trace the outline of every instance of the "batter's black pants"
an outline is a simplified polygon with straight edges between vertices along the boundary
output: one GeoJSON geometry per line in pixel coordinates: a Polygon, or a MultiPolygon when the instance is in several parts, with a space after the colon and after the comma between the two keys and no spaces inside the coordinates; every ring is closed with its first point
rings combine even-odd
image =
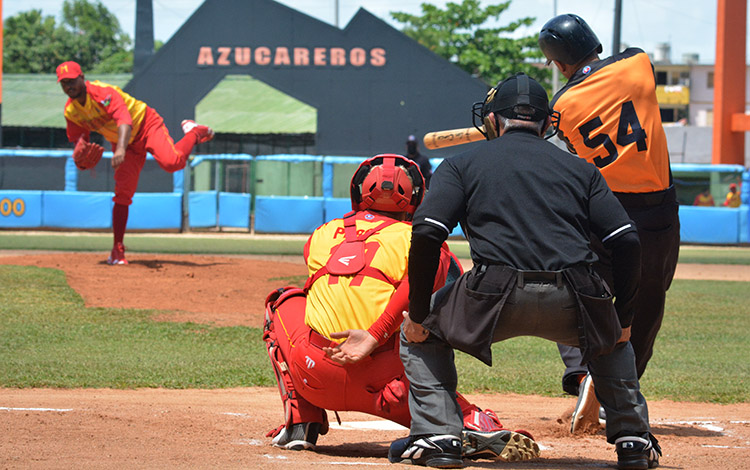
{"type": "MultiPolygon", "coordinates": [[[[642,376],[653,353],[654,343],[663,320],[666,293],[670,286],[674,275],[679,253],[680,239],[680,228],[675,190],[673,186],[664,191],[640,194],[628,193],[615,193],[637,228],[640,239],[642,253],[641,262],[641,282],[637,295],[636,310],[631,329],[631,341],[635,354],[638,379],[642,376]]],[[[574,395],[578,394],[578,375],[587,373],[586,365],[581,365],[581,352],[578,348],[557,344],[566,367],[562,380],[563,390],[574,395]]],[[[612,269],[610,252],[598,240],[592,239],[592,246],[600,259],[594,266],[597,271],[608,284],[612,286],[612,269]]]]}

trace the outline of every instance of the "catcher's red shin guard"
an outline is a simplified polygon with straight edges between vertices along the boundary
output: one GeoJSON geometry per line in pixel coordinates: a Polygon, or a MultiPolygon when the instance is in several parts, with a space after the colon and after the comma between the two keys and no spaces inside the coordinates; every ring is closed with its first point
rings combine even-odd
{"type": "Polygon", "coordinates": [[[300,289],[292,287],[284,287],[273,291],[266,297],[264,329],[263,338],[266,343],[268,355],[274,371],[284,409],[285,426],[290,429],[292,424],[307,422],[318,422],[322,424],[320,434],[326,434],[328,427],[327,414],[324,410],[309,403],[297,393],[290,373],[289,366],[279,341],[289,341],[289,337],[277,337],[276,325],[280,308],[303,309],[290,314],[304,315],[305,299],[304,292],[300,289]],[[290,299],[295,299],[295,302],[284,302],[290,299]]]}

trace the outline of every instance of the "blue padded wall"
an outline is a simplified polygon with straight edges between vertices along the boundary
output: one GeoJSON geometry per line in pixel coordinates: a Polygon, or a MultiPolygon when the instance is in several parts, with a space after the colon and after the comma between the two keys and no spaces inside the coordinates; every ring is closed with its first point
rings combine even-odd
{"type": "Polygon", "coordinates": [[[256,196],[255,219],[255,231],[259,233],[311,233],[323,223],[323,207],[324,197],[290,197],[256,196]]]}
{"type": "Polygon", "coordinates": [[[250,209],[251,195],[242,193],[225,193],[223,192],[219,194],[219,226],[224,227],[249,228],[250,224],[250,209]]]}
{"type": "Polygon", "coordinates": [[[42,191],[13,190],[11,191],[0,191],[0,227],[15,228],[30,228],[42,226],[42,191]]]}

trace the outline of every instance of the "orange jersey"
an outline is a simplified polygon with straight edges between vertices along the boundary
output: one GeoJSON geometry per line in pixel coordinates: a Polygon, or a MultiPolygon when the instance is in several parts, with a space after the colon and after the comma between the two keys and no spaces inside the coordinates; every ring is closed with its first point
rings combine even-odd
{"type": "Polygon", "coordinates": [[[99,133],[109,142],[116,144],[118,137],[118,127],[122,124],[132,125],[132,132],[129,144],[136,138],[143,122],[147,107],[145,103],[134,98],[116,86],[97,81],[90,82],[86,81],[86,101],[83,106],[76,100],[69,98],[65,105],[64,114],[67,124],[67,134],[70,141],[75,142],[82,136],[88,138],[91,131],[99,133]]]}
{"type": "Polygon", "coordinates": [[[607,59],[590,63],[576,72],[552,100],[551,106],[560,113],[560,133],[571,151],[598,167],[613,192],[640,193],[660,191],[670,187],[669,155],[655,90],[656,86],[652,66],[648,57],[641,49],[629,48],[623,52],[607,59]]]}
{"type": "MultiPolygon", "coordinates": [[[[305,323],[320,334],[328,336],[333,332],[339,332],[349,329],[368,329],[380,316],[384,311],[397,287],[384,280],[362,275],[346,276],[333,276],[326,274],[316,281],[311,287],[308,293],[305,315],[305,323]]],[[[365,244],[365,255],[368,265],[380,270],[388,277],[398,282],[406,279],[408,268],[408,255],[411,238],[411,225],[406,222],[397,222],[366,238],[365,244]]],[[[334,248],[344,241],[344,223],[342,219],[335,219],[316,229],[309,239],[305,247],[305,256],[309,274],[313,275],[326,264],[334,248]]],[[[355,215],[357,232],[361,233],[379,225],[389,218],[363,210],[355,215]]]]}

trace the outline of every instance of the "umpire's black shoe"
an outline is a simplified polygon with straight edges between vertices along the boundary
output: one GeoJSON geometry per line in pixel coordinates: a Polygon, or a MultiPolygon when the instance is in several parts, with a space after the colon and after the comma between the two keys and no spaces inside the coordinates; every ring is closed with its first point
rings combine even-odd
{"type": "Polygon", "coordinates": [[[463,461],[461,456],[462,448],[461,438],[453,435],[418,435],[400,439],[393,442],[390,447],[388,458],[391,463],[401,463],[426,466],[437,468],[463,468],[463,461]]]}
{"type": "Polygon", "coordinates": [[[484,432],[465,429],[462,432],[462,440],[464,457],[468,459],[496,459],[508,462],[513,462],[529,460],[539,457],[540,451],[538,444],[530,437],[520,433],[507,430],[502,430],[490,432],[484,432]]]}
{"type": "Polygon", "coordinates": [[[659,466],[659,458],[662,454],[661,449],[655,437],[649,433],[644,438],[633,436],[627,436],[619,438],[615,441],[617,456],[618,454],[618,469],[623,470],[645,470],[659,466]]]}

